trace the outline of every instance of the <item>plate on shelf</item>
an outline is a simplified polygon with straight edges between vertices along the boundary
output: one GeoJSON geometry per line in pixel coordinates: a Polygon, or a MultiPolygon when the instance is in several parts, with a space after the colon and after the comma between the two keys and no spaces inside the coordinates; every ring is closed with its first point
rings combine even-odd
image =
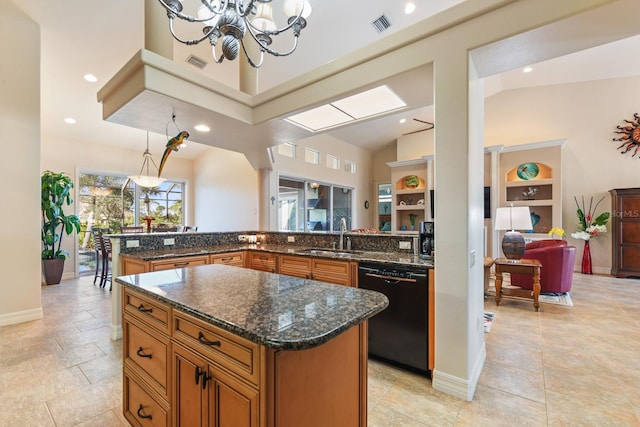
{"type": "Polygon", "coordinates": [[[538,176],[539,172],[539,166],[535,163],[525,163],[518,166],[517,171],[517,175],[520,179],[525,180],[530,180],[534,179],[538,176]]]}
{"type": "Polygon", "coordinates": [[[419,178],[415,175],[411,175],[406,177],[405,178],[405,186],[410,189],[413,189],[418,187],[420,183],[419,178]]]}

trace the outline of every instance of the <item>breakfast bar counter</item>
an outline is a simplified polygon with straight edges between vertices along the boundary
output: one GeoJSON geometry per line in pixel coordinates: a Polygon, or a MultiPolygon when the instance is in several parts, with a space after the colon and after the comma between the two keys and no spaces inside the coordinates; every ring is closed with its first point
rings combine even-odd
{"type": "Polygon", "coordinates": [[[315,426],[340,425],[367,426],[367,320],[388,306],[388,297],[376,292],[328,283],[218,264],[210,264],[116,277],[116,282],[122,286],[123,370],[123,414],[134,425],[152,425],[315,426]]]}

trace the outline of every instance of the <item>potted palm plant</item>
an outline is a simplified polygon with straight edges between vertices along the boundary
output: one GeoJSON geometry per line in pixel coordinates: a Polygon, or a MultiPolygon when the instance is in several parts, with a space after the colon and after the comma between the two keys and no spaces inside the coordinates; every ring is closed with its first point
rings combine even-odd
{"type": "Polygon", "coordinates": [[[46,284],[56,284],[60,283],[64,267],[64,262],[69,255],[68,251],[61,248],[63,234],[72,234],[74,230],[80,232],[80,221],[76,215],[66,215],[63,209],[64,205],[69,206],[74,202],[71,195],[74,184],[71,178],[65,173],[55,173],[51,171],[45,171],[41,177],[41,204],[42,220],[41,239],[43,243],[43,248],[41,255],[46,284]]]}

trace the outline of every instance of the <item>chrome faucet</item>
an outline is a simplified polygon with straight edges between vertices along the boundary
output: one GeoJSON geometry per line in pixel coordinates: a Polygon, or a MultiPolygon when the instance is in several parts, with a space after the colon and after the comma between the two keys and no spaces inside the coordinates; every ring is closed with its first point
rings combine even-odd
{"type": "Polygon", "coordinates": [[[340,221],[340,229],[339,246],[339,250],[344,250],[344,231],[345,233],[347,227],[346,224],[346,220],[343,216],[340,221]]]}

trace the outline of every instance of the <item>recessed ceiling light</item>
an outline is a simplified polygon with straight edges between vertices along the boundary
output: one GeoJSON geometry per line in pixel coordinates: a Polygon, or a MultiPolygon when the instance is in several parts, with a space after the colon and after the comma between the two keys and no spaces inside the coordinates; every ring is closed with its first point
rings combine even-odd
{"type": "Polygon", "coordinates": [[[399,122],[402,124],[406,123],[406,119],[404,117],[402,120],[401,118],[399,122]]]}
{"type": "Polygon", "coordinates": [[[65,123],[70,124],[75,124],[76,122],[76,120],[74,118],[68,117],[64,119],[65,123]]]}
{"type": "Polygon", "coordinates": [[[532,71],[533,69],[530,67],[525,67],[523,70],[524,73],[528,73],[532,71]]]}
{"type": "Polygon", "coordinates": [[[86,81],[93,83],[97,82],[97,77],[92,74],[86,74],[83,76],[86,81]]]}
{"type": "Polygon", "coordinates": [[[404,10],[405,14],[412,14],[415,10],[416,7],[414,3],[412,2],[410,2],[405,5],[405,9],[404,10]]]}
{"type": "Polygon", "coordinates": [[[195,130],[202,132],[209,132],[210,130],[210,128],[208,126],[203,124],[199,124],[194,127],[195,130]]]}

